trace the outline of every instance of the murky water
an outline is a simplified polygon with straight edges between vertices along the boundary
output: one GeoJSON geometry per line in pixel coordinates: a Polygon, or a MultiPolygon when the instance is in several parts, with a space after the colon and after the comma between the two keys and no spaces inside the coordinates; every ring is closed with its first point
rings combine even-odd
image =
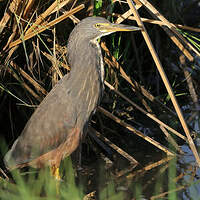
{"type": "Polygon", "coordinates": [[[120,199],[185,199],[183,200],[192,199],[199,199],[200,191],[200,170],[196,163],[193,155],[187,144],[183,144],[181,148],[185,155],[170,157],[165,154],[151,145],[143,143],[142,148],[129,150],[129,152],[136,151],[130,154],[140,163],[138,165],[132,164],[122,157],[124,156],[115,155],[112,160],[104,155],[100,155],[98,159],[91,164],[87,165],[79,175],[80,180],[86,179],[85,182],[89,182],[88,186],[85,187],[85,192],[87,193],[96,191],[98,195],[106,190],[109,195],[104,199],[110,199],[110,197],[121,194],[120,199]],[[84,170],[88,171],[88,175],[84,174],[84,170]]]}

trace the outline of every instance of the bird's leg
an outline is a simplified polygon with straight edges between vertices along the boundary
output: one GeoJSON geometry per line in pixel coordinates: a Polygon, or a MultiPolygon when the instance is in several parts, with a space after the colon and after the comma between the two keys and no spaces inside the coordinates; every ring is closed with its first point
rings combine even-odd
{"type": "Polygon", "coordinates": [[[56,194],[58,195],[60,194],[59,190],[60,192],[60,184],[61,178],[59,172],[59,167],[57,165],[53,164],[50,168],[51,174],[56,180],[56,194]]]}
{"type": "Polygon", "coordinates": [[[50,167],[51,173],[51,174],[54,178],[55,176],[55,179],[60,181],[61,179],[59,172],[59,167],[55,165],[53,165],[50,167]]]}

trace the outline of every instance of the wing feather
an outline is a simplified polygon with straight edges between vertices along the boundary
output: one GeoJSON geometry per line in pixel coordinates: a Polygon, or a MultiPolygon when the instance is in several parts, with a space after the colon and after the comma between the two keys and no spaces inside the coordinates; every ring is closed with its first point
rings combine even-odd
{"type": "Polygon", "coordinates": [[[75,103],[70,95],[70,88],[67,87],[69,80],[69,76],[65,76],[50,92],[45,98],[33,114],[26,125],[22,133],[14,144],[9,153],[16,164],[26,163],[56,148],[66,140],[68,135],[73,129],[76,125],[77,117],[77,112],[75,112],[75,103]]]}

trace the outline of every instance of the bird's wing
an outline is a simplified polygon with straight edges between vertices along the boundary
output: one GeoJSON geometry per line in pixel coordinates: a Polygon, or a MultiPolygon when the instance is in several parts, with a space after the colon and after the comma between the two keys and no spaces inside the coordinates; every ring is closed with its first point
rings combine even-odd
{"type": "Polygon", "coordinates": [[[68,84],[68,77],[66,76],[55,86],[45,98],[36,110],[29,120],[24,129],[21,135],[19,136],[18,141],[13,150],[11,149],[14,159],[17,160],[17,165],[21,162],[27,162],[48,152],[51,150],[56,148],[66,140],[68,135],[76,126],[77,114],[75,106],[75,102],[73,102],[73,98],[68,94],[69,92],[66,85],[68,84]]]}

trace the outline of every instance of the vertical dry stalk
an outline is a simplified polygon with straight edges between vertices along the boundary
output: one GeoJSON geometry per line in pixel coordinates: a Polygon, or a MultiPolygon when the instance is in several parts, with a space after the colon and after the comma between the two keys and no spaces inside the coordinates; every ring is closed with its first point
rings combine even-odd
{"type": "Polygon", "coordinates": [[[132,105],[137,109],[150,118],[156,122],[170,131],[179,137],[186,141],[187,140],[186,137],[181,134],[167,125],[151,114],[147,112],[143,109],[133,102],[128,98],[120,92],[117,90],[111,85],[107,82],[105,80],[104,84],[105,82],[105,85],[115,92],[117,94],[120,96],[132,105]]]}
{"type": "Polygon", "coordinates": [[[200,159],[198,153],[191,136],[190,133],[190,132],[184,118],[181,110],[174,94],[170,84],[165,73],[161,63],[157,55],[153,45],[149,36],[144,26],[143,22],[142,22],[138,13],[132,1],[133,0],[127,0],[129,6],[132,11],[134,16],[136,17],[136,20],[139,26],[143,28],[142,33],[143,36],[151,54],[154,61],[157,67],[163,81],[171,99],[178,116],[182,126],[187,136],[189,145],[195,157],[197,163],[200,167],[200,159]]]}
{"type": "MultiPolygon", "coordinates": [[[[194,116],[199,116],[199,109],[198,96],[195,90],[194,83],[193,85],[193,80],[191,75],[187,69],[186,66],[186,61],[184,55],[182,55],[179,57],[181,65],[183,69],[184,74],[187,82],[191,98],[194,104],[194,109],[196,110],[194,116]]],[[[193,120],[193,117],[192,118],[193,120]]]]}
{"type": "Polygon", "coordinates": [[[143,133],[136,129],[132,126],[121,120],[117,117],[112,114],[103,108],[99,106],[98,109],[101,112],[105,115],[121,125],[122,126],[126,128],[135,134],[147,141],[164,152],[169,156],[173,156],[175,155],[174,152],[173,152],[169,150],[158,142],[147,136],[143,134],[143,133]]]}

